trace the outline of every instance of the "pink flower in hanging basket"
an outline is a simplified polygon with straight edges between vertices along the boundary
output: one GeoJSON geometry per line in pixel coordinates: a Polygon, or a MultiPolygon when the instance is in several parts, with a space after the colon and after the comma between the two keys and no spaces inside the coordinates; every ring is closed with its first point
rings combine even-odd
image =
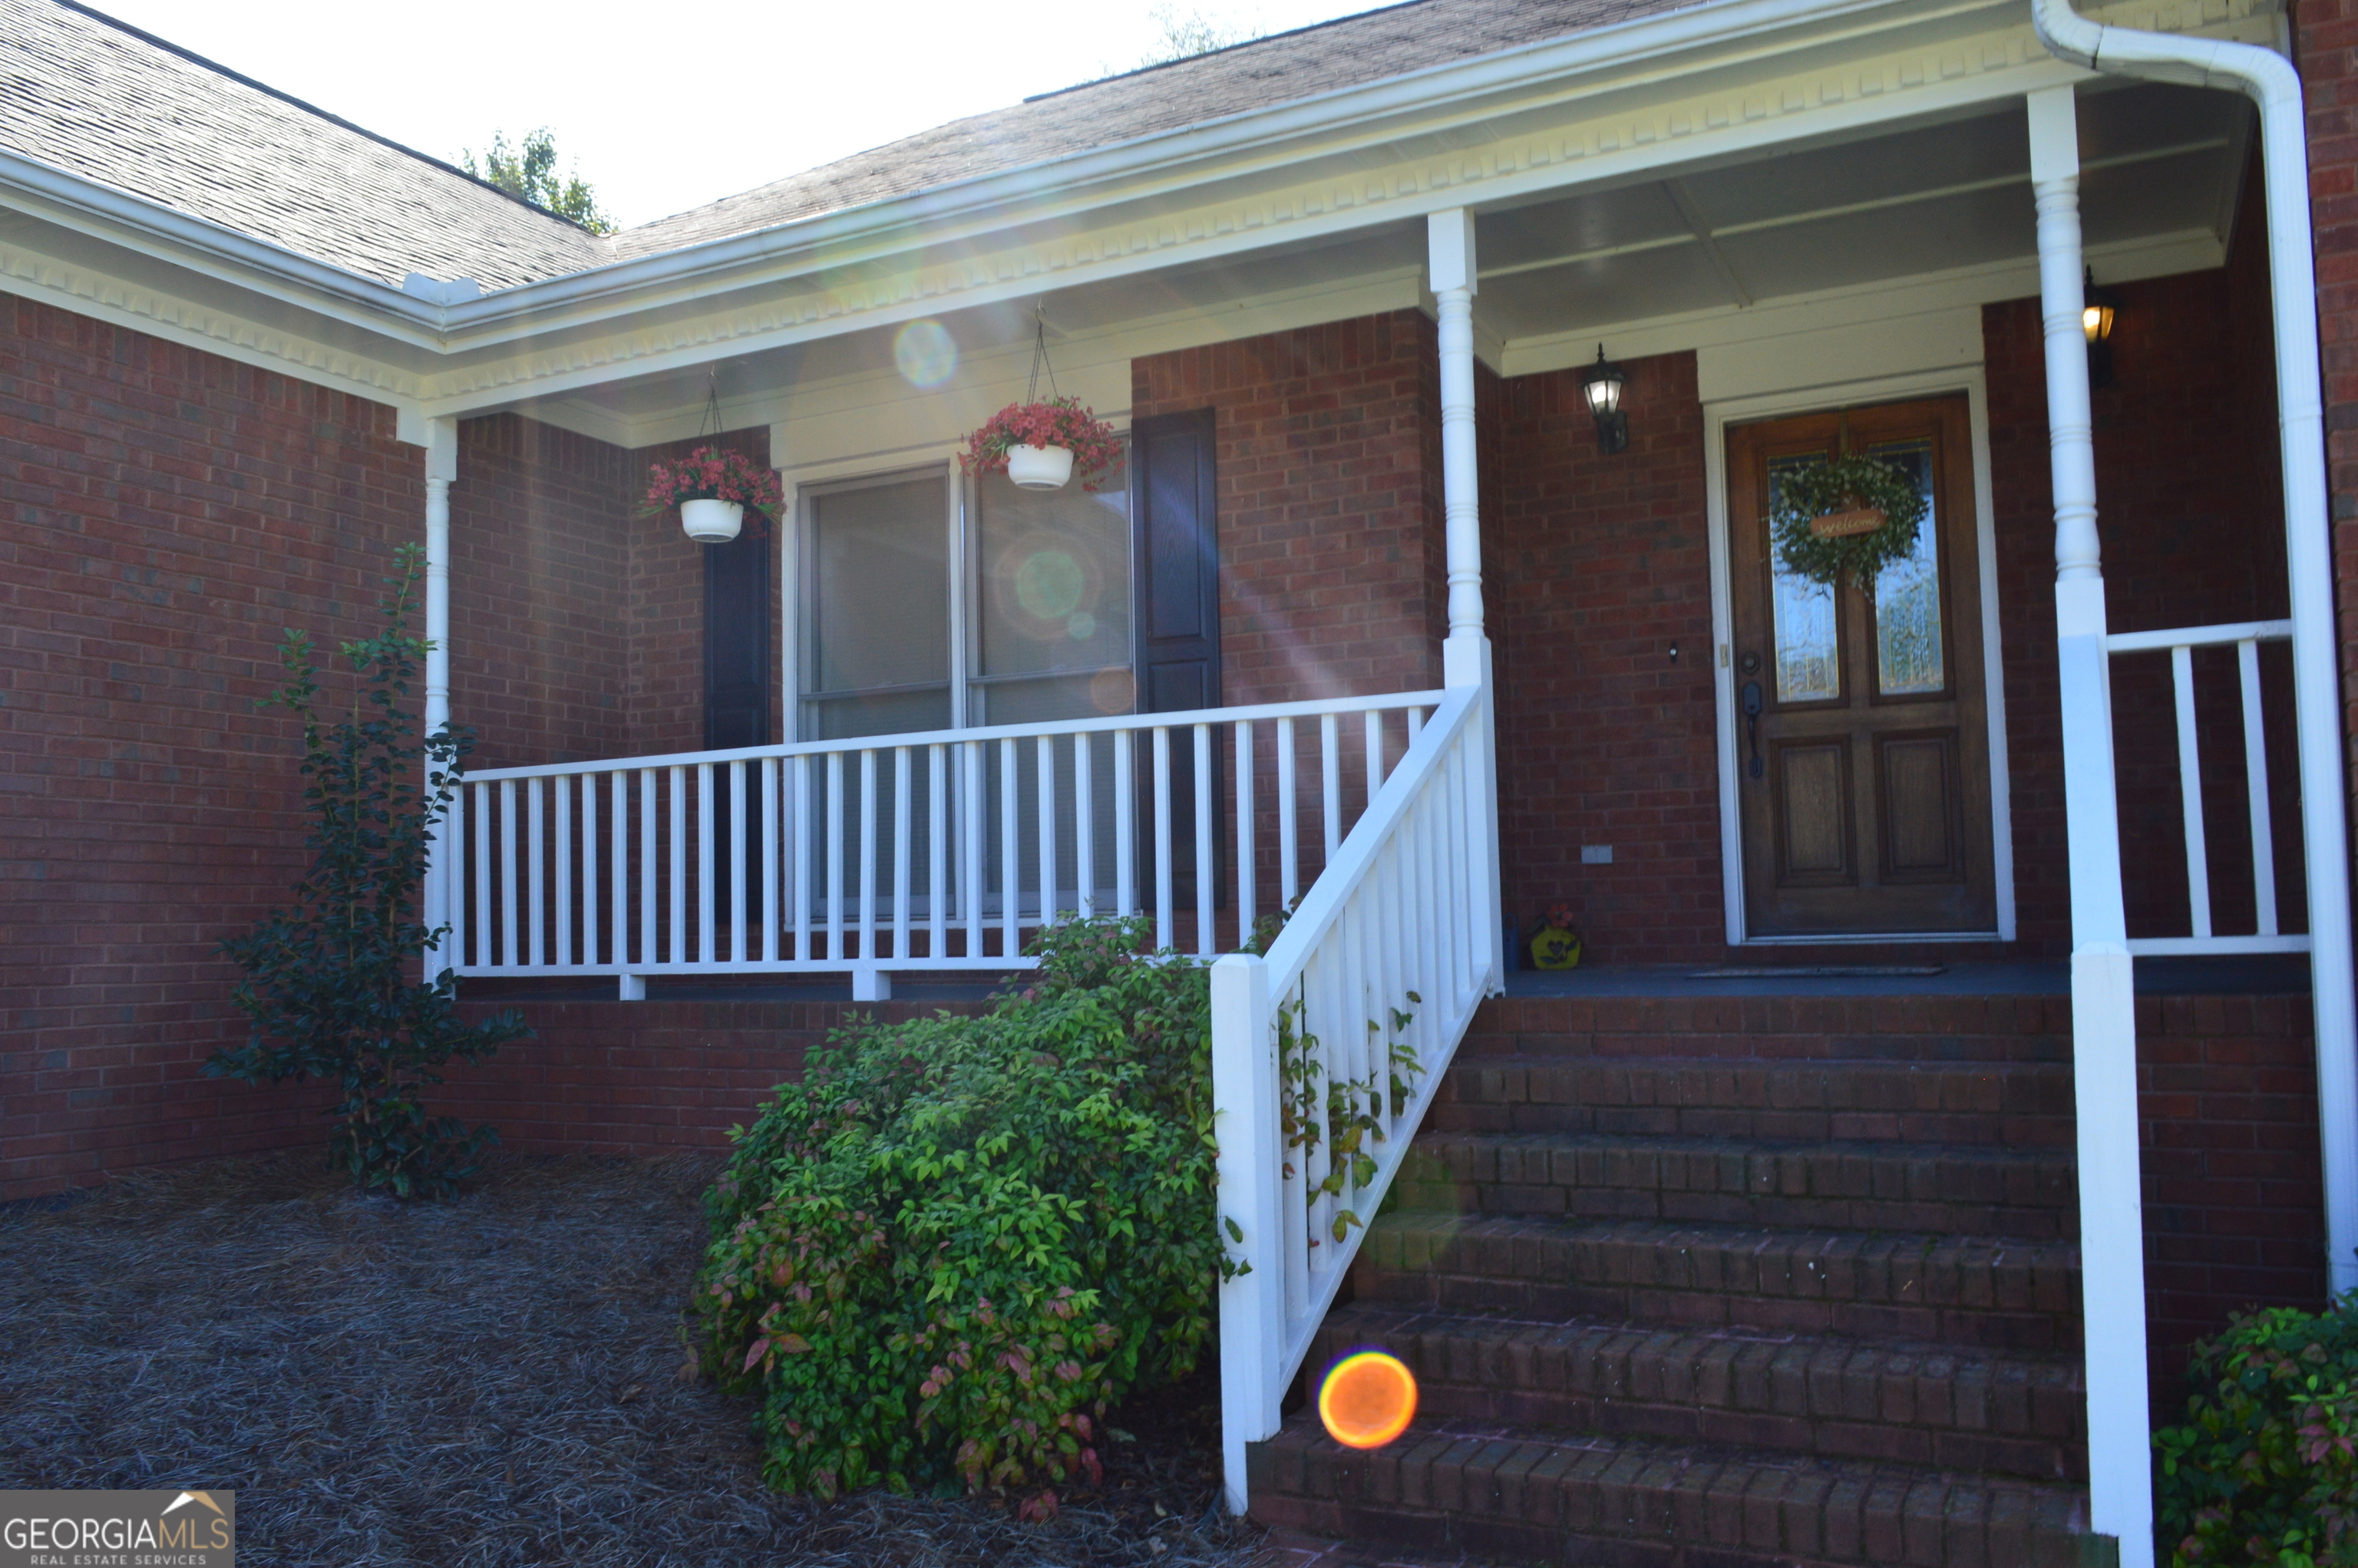
{"type": "Polygon", "coordinates": [[[735,449],[700,448],[676,463],[656,462],[651,465],[645,503],[647,512],[659,512],[690,500],[717,500],[736,503],[775,519],[783,506],[782,488],[775,470],[758,466],[735,449]]]}
{"type": "Polygon", "coordinates": [[[970,435],[959,460],[963,471],[975,474],[1006,470],[1008,449],[1017,445],[1065,448],[1073,452],[1075,472],[1082,477],[1084,489],[1095,491],[1103,478],[1122,460],[1121,440],[1109,424],[1097,417],[1075,397],[1065,396],[1044,402],[1012,404],[996,413],[970,435]]]}

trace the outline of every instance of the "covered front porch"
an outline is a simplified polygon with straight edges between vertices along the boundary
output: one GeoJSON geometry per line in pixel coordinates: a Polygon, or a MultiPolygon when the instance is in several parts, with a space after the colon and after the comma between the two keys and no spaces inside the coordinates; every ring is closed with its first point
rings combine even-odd
{"type": "MultiPolygon", "coordinates": [[[[2048,56],[2027,26],[1998,7],[1897,17],[1886,32],[1821,40],[1691,102],[1648,87],[1496,105],[1481,129],[1520,148],[1444,200],[1396,178],[1337,174],[1318,221],[1275,237],[1249,179],[1221,196],[1217,254],[1142,240],[1117,269],[1013,280],[973,264],[979,302],[902,286],[883,263],[846,262],[791,341],[674,356],[438,415],[427,525],[438,577],[429,711],[483,731],[428,893],[465,982],[696,983],[841,975],[863,1002],[925,978],[1018,971],[1027,934],[1067,913],[1141,915],[1157,943],[1214,962],[1225,1217],[1252,1271],[1227,1286],[1232,1500],[1247,1501],[1246,1443],[1267,1437],[1358,1245],[1312,1240],[1390,1185],[1470,1025],[1550,905],[1570,904],[1599,957],[1633,964],[2070,962],[2086,1315],[2142,1323],[2132,956],[2312,955],[2329,1195],[2348,1188],[2349,940],[2320,510],[2277,426],[2309,417],[2269,298],[2306,306],[2244,98],[2182,84],[2093,77],[2048,56]],[[663,519],[622,520],[610,559],[527,550],[475,482],[527,469],[499,430],[523,416],[618,452],[604,483],[717,427],[781,470],[790,501],[775,529],[700,555],[663,519]],[[1866,588],[1798,579],[1769,548],[1765,505],[1787,464],[1860,447],[1918,480],[1931,516],[1920,550],[1866,588]],[[956,470],[957,439],[1019,386],[1037,333],[1058,375],[1129,436],[1120,482],[1043,502],[956,470]],[[1368,1191],[1288,1162],[1280,1126],[1282,1040],[1350,1083],[1408,1054],[1418,1087],[1379,1099],[1392,1139],[1368,1191]],[[513,611],[510,649],[449,603],[499,604],[501,558],[559,617],[569,581],[604,581],[539,696],[503,672],[557,639],[513,611]],[[1583,380],[1598,357],[1619,366],[1626,448],[1600,431],[1583,380]],[[2111,294],[2110,384],[2082,326],[2090,276],[2111,294]],[[490,719],[543,703],[538,752],[490,719]]],[[[2097,1528],[2127,1540],[2143,1529],[2144,1339],[2125,1330],[2090,1350],[2097,1528]]],[[[2358,1213],[2328,1202],[2339,1285],[2358,1213]]],[[[557,487],[503,483],[537,510],[557,487]]],[[[947,241],[919,269],[961,265],[947,241]]]]}

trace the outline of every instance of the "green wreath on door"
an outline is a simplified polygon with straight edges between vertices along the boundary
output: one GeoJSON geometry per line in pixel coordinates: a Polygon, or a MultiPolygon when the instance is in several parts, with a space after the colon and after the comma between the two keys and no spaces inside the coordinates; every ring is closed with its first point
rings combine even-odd
{"type": "Polygon", "coordinates": [[[1851,454],[1819,461],[1778,478],[1778,495],[1769,518],[1772,540],[1780,562],[1789,571],[1831,586],[1845,576],[1869,590],[1883,568],[1911,554],[1928,508],[1919,487],[1906,472],[1889,462],[1863,454],[1851,454]],[[1882,521],[1851,531],[1831,531],[1823,526],[1826,520],[1865,520],[1869,514],[1879,514],[1882,521]]]}

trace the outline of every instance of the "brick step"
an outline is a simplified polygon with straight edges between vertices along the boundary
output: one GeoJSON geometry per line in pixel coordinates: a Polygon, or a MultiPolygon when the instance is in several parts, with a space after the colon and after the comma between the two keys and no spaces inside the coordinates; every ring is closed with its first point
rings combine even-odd
{"type": "Polygon", "coordinates": [[[1833,1564],[1909,1564],[1931,1568],[2076,1568],[2086,1509],[2084,1491],[2073,1486],[1952,1473],[1897,1464],[1843,1461],[1627,1439],[1552,1435],[1526,1429],[1422,1420],[1390,1446],[1365,1453],[1337,1445],[1306,1411],[1247,1453],[1252,1516],[1268,1525],[1373,1540],[1412,1552],[1458,1552],[1528,1563],[1660,1564],[1660,1568],[1819,1568],[1833,1564]]]}
{"type": "Polygon", "coordinates": [[[1457,1215],[1401,1209],[1381,1217],[1371,1226],[1353,1267],[1357,1300],[1449,1310],[1503,1312],[1531,1319],[1634,1322],[1703,1328],[1735,1328],[2030,1350],[2075,1350],[2080,1345],[2080,1256],[2073,1242],[1951,1235],[1861,1234],[1659,1222],[1457,1215]]]}
{"type": "Polygon", "coordinates": [[[1806,1140],[1902,1140],[1914,1143],[2000,1143],[2015,1146],[2070,1147],[2074,1136],[2071,1074],[2068,1064],[1945,1063],[1725,1058],[1684,1059],[1459,1054],[1447,1072],[1427,1125],[1441,1130],[1806,1140]]]}
{"type": "Polygon", "coordinates": [[[2068,997],[1921,995],[1873,997],[1527,997],[1495,999],[1479,1008],[1459,1054],[1614,1058],[1754,1059],[1996,1063],[2067,1063],[2070,1059],[2070,1012],[2068,997]]]}
{"type": "Polygon", "coordinates": [[[1857,1230],[1963,1233],[2046,1238],[2067,1236],[2076,1224],[2074,1166],[2068,1152],[1862,1141],[1791,1142],[1732,1139],[1617,1137],[1596,1134],[1433,1132],[1421,1133],[1403,1164],[1396,1188],[1401,1207],[1498,1215],[1558,1215],[1857,1230]]]}
{"type": "Polygon", "coordinates": [[[1313,1344],[1309,1365],[1322,1368],[1352,1349],[1382,1348],[1399,1357],[1417,1377],[1420,1413],[1443,1422],[1500,1422],[1529,1428],[1727,1446],[1854,1460],[1879,1460],[2049,1480],[2085,1480],[2084,1384],[2078,1357],[2052,1353],[2010,1353],[1736,1330],[1692,1330],[1595,1322],[1563,1323],[1361,1303],[1331,1312],[1313,1344]]]}

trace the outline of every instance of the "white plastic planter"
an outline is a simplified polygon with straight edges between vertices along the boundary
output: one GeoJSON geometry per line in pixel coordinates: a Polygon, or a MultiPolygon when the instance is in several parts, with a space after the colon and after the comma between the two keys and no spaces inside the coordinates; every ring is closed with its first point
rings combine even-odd
{"type": "Polygon", "coordinates": [[[1009,447],[1007,453],[1009,479],[1019,488],[1036,491],[1051,491],[1063,488],[1070,480],[1074,464],[1074,452],[1069,449],[1053,446],[1044,448],[1019,444],[1009,447]]]}
{"type": "Polygon", "coordinates": [[[740,533],[744,508],[741,503],[714,499],[690,499],[679,503],[684,530],[690,539],[700,544],[725,544],[736,538],[740,533]]]}

